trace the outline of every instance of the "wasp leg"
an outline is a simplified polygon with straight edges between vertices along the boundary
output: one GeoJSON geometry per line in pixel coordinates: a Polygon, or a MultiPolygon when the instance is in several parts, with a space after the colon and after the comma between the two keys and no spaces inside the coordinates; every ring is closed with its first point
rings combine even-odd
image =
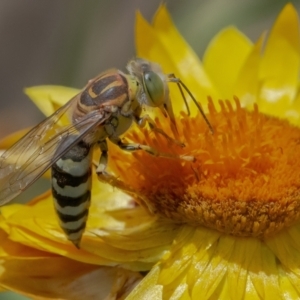
{"type": "Polygon", "coordinates": [[[174,159],[178,159],[192,162],[196,159],[192,156],[182,155],[178,155],[158,152],[157,150],[147,145],[138,144],[134,143],[125,143],[119,138],[110,138],[111,141],[117,145],[122,149],[126,151],[133,151],[142,150],[154,156],[158,157],[162,157],[174,159]]]}
{"type": "Polygon", "coordinates": [[[106,140],[104,140],[98,142],[101,152],[99,163],[96,167],[96,173],[99,179],[100,180],[124,191],[131,194],[135,194],[133,190],[127,185],[123,182],[113,175],[108,173],[105,171],[108,163],[108,149],[106,140]]]}
{"type": "Polygon", "coordinates": [[[166,134],[163,130],[157,127],[155,123],[151,118],[149,115],[144,115],[143,117],[139,118],[136,117],[136,121],[138,125],[140,128],[144,128],[147,122],[149,125],[150,129],[162,135],[168,140],[178,145],[183,148],[184,147],[185,147],[184,143],[181,142],[172,138],[166,134]]]}
{"type": "Polygon", "coordinates": [[[109,183],[114,186],[119,186],[119,180],[114,176],[110,174],[105,171],[108,163],[108,152],[107,141],[105,140],[100,140],[102,141],[98,141],[98,145],[101,151],[101,155],[100,158],[99,163],[96,167],[96,173],[99,178],[108,183],[109,183]]]}
{"type": "MultiPolygon", "coordinates": [[[[96,173],[99,179],[116,187],[120,188],[129,192],[133,191],[117,178],[115,176],[105,172],[108,162],[108,149],[106,140],[98,142],[101,152],[99,163],[96,169],[96,173]]],[[[174,159],[178,159],[191,162],[195,161],[195,158],[193,156],[181,155],[177,155],[165,153],[161,153],[156,150],[148,145],[144,145],[132,143],[124,143],[121,139],[117,137],[118,138],[110,138],[111,141],[117,145],[122,149],[126,151],[133,151],[142,150],[154,156],[167,158],[174,159]]]]}
{"type": "MultiPolygon", "coordinates": [[[[108,149],[106,140],[98,142],[98,144],[102,153],[99,162],[99,164],[96,169],[96,173],[100,181],[107,183],[126,192],[134,197],[138,197],[143,199],[143,196],[138,194],[137,192],[125,183],[113,175],[108,173],[105,171],[108,163],[108,157],[107,153],[108,149]]],[[[166,153],[161,153],[156,150],[148,145],[144,145],[131,143],[126,143],[122,142],[120,138],[110,138],[111,141],[117,145],[122,149],[126,151],[133,151],[142,150],[152,155],[159,157],[164,157],[174,159],[178,159],[191,162],[195,161],[195,158],[193,156],[177,155],[170,154],[166,153]]]]}
{"type": "Polygon", "coordinates": [[[104,173],[107,166],[108,160],[108,149],[106,140],[101,140],[103,141],[98,141],[98,145],[101,151],[101,154],[98,166],[97,167],[96,172],[97,174],[101,174],[104,173]]]}
{"type": "Polygon", "coordinates": [[[114,186],[118,186],[117,181],[118,183],[118,179],[114,176],[105,172],[108,162],[108,153],[107,141],[105,140],[100,140],[102,141],[98,141],[98,145],[101,151],[101,155],[99,161],[99,163],[96,168],[96,173],[99,179],[110,184],[114,186]]]}

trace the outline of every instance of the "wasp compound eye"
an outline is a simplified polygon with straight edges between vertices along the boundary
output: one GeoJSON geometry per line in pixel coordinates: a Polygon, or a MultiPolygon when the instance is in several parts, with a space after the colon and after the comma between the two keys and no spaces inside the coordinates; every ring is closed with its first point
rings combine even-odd
{"type": "Polygon", "coordinates": [[[163,103],[164,99],[164,84],[162,80],[158,74],[152,71],[147,71],[149,72],[144,73],[143,79],[144,83],[144,88],[150,101],[153,103],[153,106],[159,106],[163,103]]]}

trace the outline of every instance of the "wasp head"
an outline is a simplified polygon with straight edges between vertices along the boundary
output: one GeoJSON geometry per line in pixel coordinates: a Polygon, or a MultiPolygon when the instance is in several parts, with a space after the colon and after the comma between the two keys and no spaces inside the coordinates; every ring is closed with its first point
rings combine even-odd
{"type": "Polygon", "coordinates": [[[177,129],[173,110],[169,95],[169,89],[167,83],[168,76],[163,73],[161,67],[157,64],[140,58],[136,58],[128,63],[127,68],[130,74],[136,78],[139,82],[141,86],[140,94],[138,96],[138,101],[142,104],[152,107],[158,107],[166,117],[168,116],[171,122],[172,128],[173,133],[177,136],[177,129]]]}

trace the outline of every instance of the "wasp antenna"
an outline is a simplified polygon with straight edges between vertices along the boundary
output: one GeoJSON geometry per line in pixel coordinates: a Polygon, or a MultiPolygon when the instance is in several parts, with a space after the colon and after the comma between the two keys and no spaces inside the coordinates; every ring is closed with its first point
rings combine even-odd
{"type": "Polygon", "coordinates": [[[188,115],[190,115],[190,112],[188,104],[183,92],[182,87],[183,87],[192,99],[195,104],[200,112],[210,130],[213,135],[214,131],[213,128],[206,116],[203,110],[193,95],[184,83],[178,78],[173,74],[168,74],[168,81],[171,82],[176,83],[179,88],[181,94],[184,100],[186,107],[187,107],[188,115]]]}
{"type": "Polygon", "coordinates": [[[213,135],[214,132],[213,128],[206,116],[204,112],[199,104],[190,91],[184,83],[179,79],[179,82],[178,82],[187,92],[194,102],[198,109],[202,115],[210,130],[213,135]]]}
{"type": "Polygon", "coordinates": [[[181,95],[183,99],[187,110],[188,116],[190,116],[190,110],[185,96],[183,92],[182,87],[181,87],[179,78],[178,78],[173,74],[169,74],[167,75],[168,77],[168,81],[171,82],[176,83],[180,91],[181,95]]]}
{"type": "Polygon", "coordinates": [[[190,110],[185,96],[183,92],[182,88],[179,81],[178,83],[177,81],[177,85],[179,89],[185,104],[187,111],[189,117],[190,115],[190,110]]]}

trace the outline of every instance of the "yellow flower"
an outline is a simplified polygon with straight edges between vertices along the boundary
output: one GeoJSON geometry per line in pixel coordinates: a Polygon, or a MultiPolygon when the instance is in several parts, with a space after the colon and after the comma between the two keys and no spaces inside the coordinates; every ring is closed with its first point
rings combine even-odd
{"type": "MultiPolygon", "coordinates": [[[[126,135],[126,139],[152,146],[160,152],[172,154],[174,159],[151,156],[145,152],[126,153],[110,143],[109,170],[118,176],[121,187],[129,192],[140,205],[136,205],[132,198],[94,178],[90,214],[80,251],[67,241],[56,221],[50,193],[45,194],[25,205],[12,205],[1,208],[0,229],[0,286],[36,298],[86,299],[112,297],[137,299],[300,299],[300,205],[299,199],[300,177],[300,95],[298,91],[300,54],[298,16],[293,6],[288,3],[280,14],[267,39],[264,34],[254,45],[233,27],[225,29],[212,40],[201,63],[176,30],[164,6],[159,9],[151,26],[138,13],[136,30],[137,52],[138,56],[160,63],[166,73],[174,72],[201,102],[214,129],[213,135],[191,102],[192,116],[182,112],[183,104],[176,88],[171,86],[171,96],[177,118],[178,134],[187,147],[181,148],[154,132],[134,128],[126,135]],[[196,159],[195,163],[178,159],[178,155],[193,155],[196,159]]],[[[48,116],[72,96],[77,90],[45,86],[26,90],[28,94],[48,116]]],[[[159,115],[156,121],[159,127],[171,135],[168,120],[159,115]]]]}

